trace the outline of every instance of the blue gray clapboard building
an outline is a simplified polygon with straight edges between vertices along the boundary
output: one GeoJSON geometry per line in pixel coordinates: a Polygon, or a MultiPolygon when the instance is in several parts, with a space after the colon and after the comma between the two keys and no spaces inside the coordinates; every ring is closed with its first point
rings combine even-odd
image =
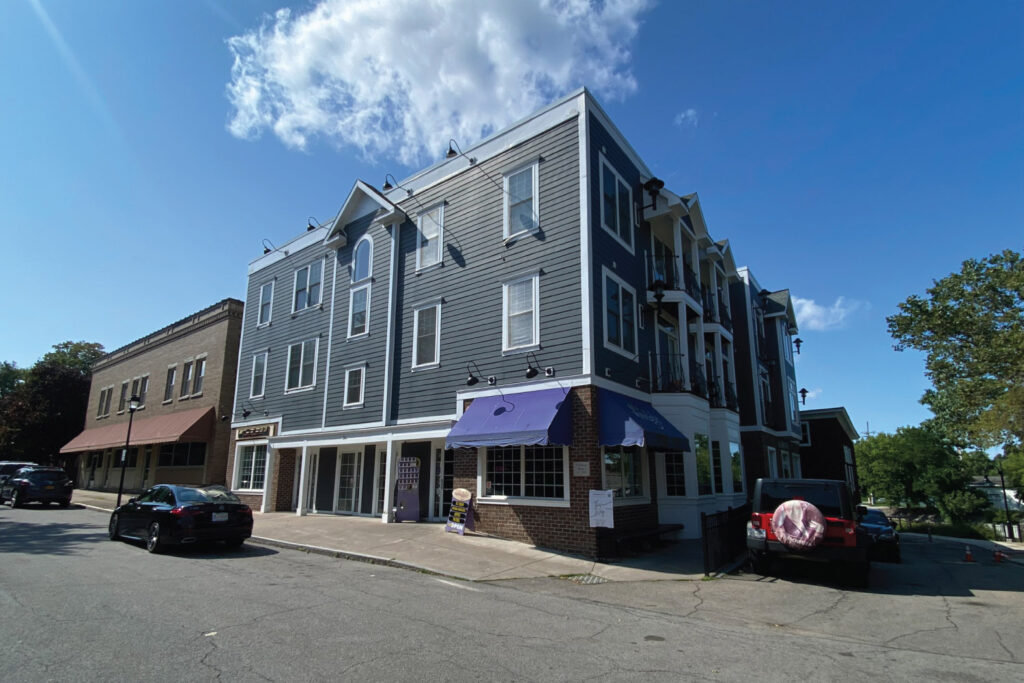
{"type": "Polygon", "coordinates": [[[445,519],[454,487],[471,490],[476,531],[593,556],[611,535],[669,526],[686,537],[699,535],[699,515],[744,503],[747,489],[741,440],[730,287],[739,281],[730,245],[710,238],[696,195],[676,195],[654,176],[588,91],[582,89],[463,151],[454,144],[448,158],[404,180],[375,185],[356,180],[330,224],[312,228],[250,262],[228,472],[230,487],[260,510],[438,521],[445,519]],[[588,510],[590,490],[613,490],[614,529],[592,527],[588,510]]]}

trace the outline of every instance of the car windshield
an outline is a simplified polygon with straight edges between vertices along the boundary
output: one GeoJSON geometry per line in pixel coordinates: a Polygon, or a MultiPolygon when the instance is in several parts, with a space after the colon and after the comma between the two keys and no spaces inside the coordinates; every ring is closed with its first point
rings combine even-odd
{"type": "Polygon", "coordinates": [[[825,517],[842,517],[842,503],[838,489],[833,486],[824,487],[812,484],[803,485],[791,482],[783,483],[763,482],[762,489],[761,512],[772,512],[785,501],[793,499],[804,500],[816,506],[825,517]]]}
{"type": "Polygon", "coordinates": [[[0,475],[8,475],[12,474],[26,465],[20,463],[16,463],[12,464],[8,464],[0,465],[0,475]]]}
{"type": "Polygon", "coordinates": [[[886,526],[891,525],[885,515],[879,511],[875,510],[868,510],[863,517],[862,521],[866,523],[886,526]]]}
{"type": "Polygon", "coordinates": [[[209,487],[205,488],[180,488],[176,490],[176,497],[179,503],[202,502],[227,503],[228,502],[240,502],[239,498],[226,489],[217,487],[209,487]]]}
{"type": "Polygon", "coordinates": [[[62,481],[67,478],[65,473],[61,471],[36,471],[28,473],[27,477],[32,484],[49,484],[62,481]]]}

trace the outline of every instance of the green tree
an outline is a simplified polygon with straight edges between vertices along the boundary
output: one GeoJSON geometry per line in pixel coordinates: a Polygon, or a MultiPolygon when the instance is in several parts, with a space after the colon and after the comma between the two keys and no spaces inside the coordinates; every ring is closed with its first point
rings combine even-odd
{"type": "Polygon", "coordinates": [[[898,506],[928,505],[937,508],[945,518],[958,522],[987,505],[987,500],[968,488],[976,462],[966,461],[957,454],[950,441],[932,428],[923,427],[902,427],[894,434],[881,433],[861,440],[857,446],[858,474],[862,488],[875,496],[884,498],[891,504],[898,506]]]}
{"type": "Polygon", "coordinates": [[[15,363],[7,361],[3,361],[0,365],[0,399],[8,395],[16,389],[20,384],[24,382],[26,371],[17,367],[15,363]]]}
{"type": "Polygon", "coordinates": [[[926,353],[926,373],[932,384],[921,399],[935,414],[935,423],[945,434],[961,443],[981,447],[1020,445],[1024,440],[1024,261],[1018,252],[1006,250],[981,260],[970,259],[963,262],[961,270],[933,283],[923,298],[914,294],[898,305],[899,312],[887,318],[890,335],[896,340],[896,350],[912,348],[926,353]]]}
{"type": "Polygon", "coordinates": [[[84,424],[91,379],[91,364],[103,355],[103,348],[100,344],[81,342],[64,342],[57,345],[23,375],[23,380],[0,399],[0,446],[6,458],[39,462],[58,462],[59,449],[81,431],[84,424]]]}

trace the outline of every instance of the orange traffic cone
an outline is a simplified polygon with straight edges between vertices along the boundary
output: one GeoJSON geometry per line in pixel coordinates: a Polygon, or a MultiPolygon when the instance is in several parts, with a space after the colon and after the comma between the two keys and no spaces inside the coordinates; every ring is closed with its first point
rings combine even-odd
{"type": "Polygon", "coordinates": [[[994,563],[1001,563],[1004,558],[1004,553],[997,549],[994,552],[994,563]]]}
{"type": "Polygon", "coordinates": [[[971,548],[968,544],[965,548],[965,558],[964,558],[966,562],[974,562],[974,560],[971,548]]]}

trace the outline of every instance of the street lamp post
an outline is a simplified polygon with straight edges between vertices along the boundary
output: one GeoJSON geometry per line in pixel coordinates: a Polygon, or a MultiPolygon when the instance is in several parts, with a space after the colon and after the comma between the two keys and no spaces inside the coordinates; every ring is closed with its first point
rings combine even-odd
{"type": "Polygon", "coordinates": [[[121,457],[121,472],[116,506],[120,508],[124,483],[128,452],[130,444],[130,437],[133,418],[136,411],[140,406],[140,398],[134,395],[130,399],[128,408],[129,410],[129,420],[126,439],[126,445],[121,457]]]}

